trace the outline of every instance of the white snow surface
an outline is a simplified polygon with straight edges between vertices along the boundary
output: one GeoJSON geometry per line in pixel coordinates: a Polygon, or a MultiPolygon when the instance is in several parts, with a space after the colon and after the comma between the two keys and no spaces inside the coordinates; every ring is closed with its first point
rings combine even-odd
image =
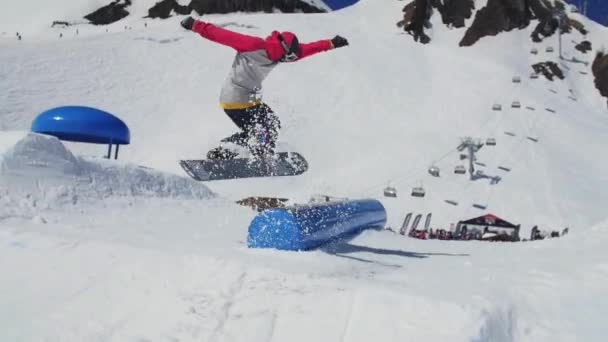
{"type": "MultiPolygon", "coordinates": [[[[107,27],[86,27],[39,30],[19,41],[8,34],[0,38],[0,313],[0,341],[340,341],[605,341],[605,318],[608,309],[608,261],[604,247],[608,240],[607,190],[608,164],[602,156],[608,143],[606,101],[595,89],[589,66],[562,62],[568,77],[563,81],[529,80],[532,62],[558,59],[544,49],[558,44],[552,37],[541,44],[530,43],[531,27],[483,39],[472,48],[457,48],[463,29],[448,30],[433,16],[433,44],[420,46],[396,27],[404,3],[390,0],[363,0],[353,7],[323,15],[243,14],[205,16],[206,20],[249,34],[264,36],[275,29],[297,32],[302,42],[330,38],[339,33],[349,38],[351,46],[278,67],[265,82],[265,100],[282,118],[281,148],[299,151],[309,160],[309,172],[297,177],[197,183],[187,178],[176,163],[180,158],[198,158],[236,128],[218,107],[219,90],[235,53],[179,28],[179,18],[146,21],[134,16],[107,27]],[[365,233],[351,241],[314,251],[296,253],[246,248],[247,226],[256,213],[233,202],[247,196],[281,196],[300,203],[319,193],[340,197],[380,199],[387,209],[390,227],[399,227],[406,213],[433,213],[433,227],[446,227],[458,221],[489,212],[521,225],[524,238],[534,224],[545,230],[570,228],[570,234],[558,239],[516,243],[497,243],[413,240],[386,231],[365,233]],[[119,161],[103,159],[104,146],[61,142],[57,139],[27,132],[37,113],[60,105],[87,105],[111,111],[131,127],[132,144],[122,147],[119,161]],[[451,173],[461,162],[456,148],[463,137],[496,138],[497,146],[484,146],[478,154],[479,169],[488,175],[502,177],[496,185],[451,173]],[[426,198],[409,197],[410,188],[421,185],[427,190],[426,198]],[[398,190],[398,198],[382,198],[382,189],[390,184],[398,190]],[[441,178],[431,177],[426,171],[431,164],[441,167],[441,178]],[[490,110],[494,103],[503,104],[500,113],[490,110]],[[539,48],[539,56],[528,54],[532,46],[539,48]],[[521,101],[521,109],[511,109],[512,101],[521,101]],[[521,83],[510,82],[515,74],[523,78],[521,83]]],[[[26,22],[40,24],[25,4],[6,16],[17,31],[26,22]]],[[[607,30],[580,17],[588,26],[595,49],[608,42],[607,30]]],[[[564,54],[590,61],[593,55],[581,55],[572,48],[582,35],[564,35],[564,54]]],[[[64,1],[66,6],[48,5],[59,15],[68,16],[86,2],[64,1]]]]}

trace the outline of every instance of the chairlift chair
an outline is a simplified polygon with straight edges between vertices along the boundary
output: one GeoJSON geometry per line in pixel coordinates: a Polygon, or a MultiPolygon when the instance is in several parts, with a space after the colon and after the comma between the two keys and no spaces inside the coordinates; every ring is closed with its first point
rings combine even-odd
{"type": "Polygon", "coordinates": [[[496,146],[496,139],[494,138],[487,138],[486,143],[486,145],[491,146],[496,146]]]}
{"type": "Polygon", "coordinates": [[[538,79],[539,77],[540,76],[536,73],[532,73],[531,75],[530,73],[530,78],[533,79],[538,79]]]}
{"type": "Polygon", "coordinates": [[[511,107],[514,108],[521,108],[521,103],[518,101],[513,101],[511,107]]]}
{"type": "Polygon", "coordinates": [[[432,165],[434,166],[429,167],[428,172],[431,175],[435,177],[439,177],[440,175],[440,169],[436,166],[432,165]]]}
{"type": "Polygon", "coordinates": [[[515,76],[512,78],[512,82],[515,83],[521,83],[521,77],[519,76],[515,76]]]}
{"type": "Polygon", "coordinates": [[[530,52],[532,52],[530,53],[535,55],[538,54],[538,49],[534,48],[532,48],[530,52]]]}
{"type": "Polygon", "coordinates": [[[389,186],[387,186],[384,190],[384,196],[387,197],[391,197],[396,198],[397,196],[397,192],[396,188],[389,186]]]}
{"type": "Polygon", "coordinates": [[[554,48],[552,46],[548,46],[545,51],[549,53],[550,53],[554,52],[554,48]]]}
{"type": "Polygon", "coordinates": [[[425,190],[424,188],[420,186],[421,187],[415,187],[412,189],[411,196],[416,197],[425,197],[425,190]]]}
{"type": "Polygon", "coordinates": [[[457,174],[466,174],[466,169],[464,165],[457,165],[454,170],[454,173],[457,174]]]}
{"type": "Polygon", "coordinates": [[[502,106],[499,104],[495,104],[492,106],[492,110],[496,111],[500,111],[502,110],[502,106]]]}

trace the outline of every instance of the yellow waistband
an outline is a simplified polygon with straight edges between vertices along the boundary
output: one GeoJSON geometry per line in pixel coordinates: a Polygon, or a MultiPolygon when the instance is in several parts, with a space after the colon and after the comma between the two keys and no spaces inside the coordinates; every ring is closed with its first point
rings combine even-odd
{"type": "Polygon", "coordinates": [[[220,102],[220,107],[224,109],[245,109],[253,107],[261,104],[263,102],[259,101],[254,101],[256,102],[240,103],[224,103],[220,102]]]}

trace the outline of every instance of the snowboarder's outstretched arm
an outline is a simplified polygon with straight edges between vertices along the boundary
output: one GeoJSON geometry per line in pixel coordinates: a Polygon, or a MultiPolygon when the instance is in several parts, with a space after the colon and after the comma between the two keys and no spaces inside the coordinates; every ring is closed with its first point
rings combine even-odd
{"type": "Polygon", "coordinates": [[[315,42],[310,43],[306,43],[300,44],[300,50],[299,59],[311,56],[317,53],[326,51],[337,48],[343,47],[348,45],[348,41],[344,38],[340,36],[337,36],[330,40],[323,40],[315,42]]]}
{"type": "MultiPolygon", "coordinates": [[[[215,25],[187,17],[180,23],[184,28],[197,33],[203,37],[214,42],[234,48],[238,53],[260,50],[266,50],[270,59],[277,61],[281,60],[288,53],[285,41],[281,41],[285,35],[289,34],[295,38],[294,33],[273,31],[272,35],[264,39],[235,32],[219,27],[215,25]]],[[[294,52],[298,57],[287,61],[294,61],[311,56],[320,52],[342,47],[349,45],[348,40],[338,35],[331,39],[322,40],[314,42],[298,44],[294,52]]]]}
{"type": "Polygon", "coordinates": [[[184,23],[187,20],[182,21],[182,26],[195,32],[207,39],[220,44],[234,48],[237,52],[243,52],[252,51],[264,48],[265,44],[264,40],[261,38],[247,35],[231,31],[209,23],[192,19],[192,22],[184,23]],[[190,28],[185,26],[191,24],[190,28]]]}

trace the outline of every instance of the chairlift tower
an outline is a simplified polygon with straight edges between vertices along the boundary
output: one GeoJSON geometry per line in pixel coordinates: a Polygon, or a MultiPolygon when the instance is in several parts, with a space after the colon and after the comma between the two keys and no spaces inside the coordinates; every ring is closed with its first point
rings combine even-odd
{"type": "Polygon", "coordinates": [[[588,0],[583,0],[583,7],[582,5],[583,15],[586,16],[587,16],[588,2],[588,0]]]}
{"type": "Polygon", "coordinates": [[[474,164],[476,159],[475,154],[479,149],[480,145],[474,141],[472,137],[464,137],[458,149],[462,151],[462,150],[467,149],[468,153],[469,167],[469,171],[471,179],[473,179],[475,171],[475,164],[474,164]]]}
{"type": "Polygon", "coordinates": [[[563,60],[562,47],[562,22],[566,16],[565,12],[562,10],[556,10],[553,14],[553,19],[557,21],[558,26],[557,31],[558,29],[558,38],[559,54],[559,58],[563,60]]]}

